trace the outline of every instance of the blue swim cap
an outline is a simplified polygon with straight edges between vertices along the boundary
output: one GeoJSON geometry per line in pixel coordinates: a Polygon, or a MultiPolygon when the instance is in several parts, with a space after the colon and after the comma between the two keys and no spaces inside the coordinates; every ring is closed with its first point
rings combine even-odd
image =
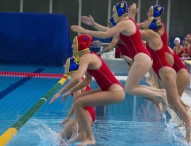
{"type": "Polygon", "coordinates": [[[72,57],[67,59],[67,64],[68,68],[67,71],[68,73],[73,72],[78,70],[79,66],[79,59],[72,57]]]}
{"type": "Polygon", "coordinates": [[[116,10],[119,17],[120,17],[128,12],[128,7],[127,9],[128,6],[126,1],[122,1],[114,5],[114,7],[116,10]]]}
{"type": "Polygon", "coordinates": [[[159,30],[162,26],[162,23],[160,19],[154,18],[153,19],[148,27],[150,29],[155,31],[159,30]]]}
{"type": "Polygon", "coordinates": [[[153,17],[160,17],[164,12],[164,7],[159,5],[154,5],[149,8],[151,9],[153,13],[153,17]]]}
{"type": "Polygon", "coordinates": [[[114,19],[115,18],[111,17],[108,22],[113,26],[115,26],[117,24],[114,19]]]}

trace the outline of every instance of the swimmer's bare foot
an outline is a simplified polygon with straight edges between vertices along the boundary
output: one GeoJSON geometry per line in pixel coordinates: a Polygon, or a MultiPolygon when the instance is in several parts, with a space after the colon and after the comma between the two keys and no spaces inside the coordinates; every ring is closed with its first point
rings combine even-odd
{"type": "Polygon", "coordinates": [[[161,102],[159,100],[156,105],[159,110],[160,113],[164,112],[163,111],[163,106],[161,102]]]}
{"type": "Polygon", "coordinates": [[[166,90],[164,89],[160,89],[164,92],[162,93],[163,97],[162,95],[164,101],[166,105],[166,109],[167,108],[169,107],[168,102],[167,95],[166,94],[166,90]]]}
{"type": "Polygon", "coordinates": [[[190,106],[185,103],[181,98],[180,100],[185,109],[188,111],[190,110],[190,106]]]}
{"type": "Polygon", "coordinates": [[[160,113],[162,113],[163,109],[162,104],[159,100],[155,99],[148,99],[151,101],[156,105],[160,113]]]}
{"type": "Polygon", "coordinates": [[[165,89],[161,89],[162,93],[161,91],[161,95],[156,97],[156,99],[162,104],[162,108],[161,110],[161,106],[158,102],[157,106],[158,105],[157,107],[159,108],[159,112],[160,110],[161,112],[166,110],[168,107],[168,103],[166,94],[166,90],[165,89]]]}
{"type": "Polygon", "coordinates": [[[190,120],[187,125],[189,127],[187,127],[191,132],[191,120],[190,120]]]}
{"type": "Polygon", "coordinates": [[[84,139],[80,144],[79,142],[79,146],[84,145],[94,145],[96,142],[94,136],[92,135],[93,136],[89,136],[84,139]]]}
{"type": "Polygon", "coordinates": [[[169,107],[166,109],[167,111],[170,115],[173,120],[173,122],[178,126],[176,127],[181,127],[185,126],[183,122],[172,108],[169,107]]]}
{"type": "Polygon", "coordinates": [[[69,140],[68,142],[71,143],[84,140],[85,138],[85,133],[83,134],[81,133],[75,137],[74,138],[69,140]]]}
{"type": "Polygon", "coordinates": [[[165,101],[162,97],[158,96],[156,97],[158,101],[157,107],[159,108],[159,112],[161,113],[165,111],[167,108],[165,101]]]}
{"type": "Polygon", "coordinates": [[[190,135],[191,137],[190,132],[190,130],[186,128],[185,139],[187,142],[188,143],[190,143],[191,139],[190,135]]]}

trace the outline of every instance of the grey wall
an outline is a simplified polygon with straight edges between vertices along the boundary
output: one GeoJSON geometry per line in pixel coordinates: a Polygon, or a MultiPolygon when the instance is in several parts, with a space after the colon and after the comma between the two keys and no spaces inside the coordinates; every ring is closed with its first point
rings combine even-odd
{"type": "Polygon", "coordinates": [[[11,11],[15,12],[18,12],[20,9],[20,0],[0,0],[0,11],[6,11],[11,12],[9,11],[13,12],[11,11]]]}
{"type": "MultiPolygon", "coordinates": [[[[179,36],[184,36],[188,33],[191,33],[191,16],[190,18],[191,10],[190,8],[191,4],[191,0],[171,0],[171,7],[170,28],[169,35],[170,37],[179,36]]],[[[82,15],[88,15],[90,14],[94,17],[95,21],[99,22],[100,24],[107,25],[108,9],[108,1],[110,0],[82,0],[83,4],[82,9],[82,15]]],[[[53,7],[52,12],[55,13],[63,14],[68,17],[69,25],[76,24],[78,24],[78,11],[79,7],[78,0],[53,0],[53,7]]],[[[49,4],[50,0],[23,0],[23,12],[49,13],[49,4]]],[[[21,11],[20,10],[20,0],[0,0],[0,11],[17,12],[21,11]]],[[[141,16],[140,14],[141,19],[139,20],[144,21],[147,17],[146,12],[147,12],[150,6],[156,3],[156,0],[141,0],[141,16]]],[[[167,5],[169,0],[158,0],[159,4],[163,5],[166,9],[166,13],[162,17],[166,25],[167,15],[167,5]]],[[[134,3],[138,3],[138,0],[128,0],[128,5],[131,5],[134,1],[134,3]]],[[[121,0],[111,0],[111,6],[120,1],[121,0]]],[[[72,32],[70,32],[71,38],[72,39],[76,34],[72,32]]]]}
{"type": "Polygon", "coordinates": [[[23,0],[23,11],[26,12],[34,12],[41,13],[45,13],[49,11],[49,4],[48,2],[50,1],[46,0],[23,0]]]}
{"type": "MultiPolygon", "coordinates": [[[[78,10],[79,5],[78,4],[78,0],[53,0],[53,13],[60,14],[65,14],[63,15],[67,16],[69,24],[69,26],[74,24],[78,24],[78,12],[79,8],[78,10]]],[[[73,39],[76,34],[77,33],[73,33],[71,30],[70,33],[71,42],[73,39]]],[[[46,0],[48,1],[50,0],[46,0]]]]}
{"type": "MultiPolygon", "coordinates": [[[[108,0],[82,0],[83,2],[82,15],[87,15],[85,16],[91,15],[92,15],[92,16],[96,22],[97,22],[103,25],[107,26],[108,19],[107,21],[107,19],[108,15],[107,17],[108,13],[108,0]]],[[[86,28],[88,28],[87,26],[86,28]]]]}
{"type": "Polygon", "coordinates": [[[185,36],[187,33],[191,33],[191,0],[172,0],[171,10],[170,27],[170,33],[169,31],[170,36],[177,36],[177,34],[181,36],[185,36]]]}

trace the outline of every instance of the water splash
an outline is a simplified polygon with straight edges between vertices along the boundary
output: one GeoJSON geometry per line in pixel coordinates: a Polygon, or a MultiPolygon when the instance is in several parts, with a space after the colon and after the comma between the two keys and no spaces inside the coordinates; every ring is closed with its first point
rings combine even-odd
{"type": "Polygon", "coordinates": [[[185,134],[186,132],[184,127],[179,127],[179,125],[178,125],[174,122],[175,121],[171,119],[167,122],[165,122],[166,127],[165,130],[168,134],[168,137],[169,139],[173,139],[175,141],[173,142],[175,146],[189,146],[189,145],[185,140],[185,134]]]}
{"type": "MultiPolygon", "coordinates": [[[[181,133],[176,124],[171,120],[169,121],[163,120],[167,122],[147,122],[133,121],[110,119],[102,118],[104,119],[97,119],[95,123],[92,128],[93,128],[94,135],[97,143],[96,145],[107,146],[107,145],[112,146],[121,145],[119,146],[134,145],[139,145],[146,146],[150,145],[173,146],[188,146],[184,139],[184,135],[183,130],[181,133]]],[[[32,119],[21,129],[8,146],[24,146],[28,145],[35,146],[60,146],[60,138],[57,132],[61,130],[58,126],[62,119],[58,119],[54,118],[55,119],[32,119]]],[[[64,145],[70,146],[64,140],[64,145]]]]}
{"type": "MultiPolygon", "coordinates": [[[[57,129],[52,129],[45,123],[41,120],[36,119],[32,119],[28,122],[27,127],[34,130],[30,130],[30,135],[36,135],[37,138],[38,136],[39,141],[37,145],[38,146],[60,146],[61,139],[59,133],[57,131],[61,129],[58,129],[58,127],[59,126],[53,127],[57,129]]],[[[62,139],[62,144],[66,145],[67,143],[63,140],[62,139]]]]}

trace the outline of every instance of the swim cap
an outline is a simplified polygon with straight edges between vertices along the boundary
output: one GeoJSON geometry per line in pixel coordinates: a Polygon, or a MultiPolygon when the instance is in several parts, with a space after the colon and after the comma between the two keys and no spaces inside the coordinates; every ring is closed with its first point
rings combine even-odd
{"type": "Polygon", "coordinates": [[[113,26],[115,26],[117,24],[114,19],[115,18],[111,17],[108,22],[113,26]]]}
{"type": "Polygon", "coordinates": [[[126,1],[122,1],[114,5],[114,7],[116,10],[119,17],[120,17],[128,12],[128,7],[127,9],[128,6],[126,1]]]}
{"type": "Polygon", "coordinates": [[[153,19],[148,27],[148,28],[152,30],[157,31],[162,27],[162,23],[160,19],[154,18],[153,19]]]}
{"type": "Polygon", "coordinates": [[[77,48],[76,53],[87,50],[89,50],[90,45],[92,41],[92,37],[87,34],[83,34],[79,35],[75,37],[77,45],[77,48]]]}
{"type": "Polygon", "coordinates": [[[79,66],[79,59],[72,57],[71,57],[67,59],[67,65],[68,69],[67,67],[67,73],[73,72],[78,70],[79,66]]]}
{"type": "Polygon", "coordinates": [[[157,17],[162,16],[160,15],[164,13],[164,7],[159,5],[154,5],[149,8],[151,9],[153,13],[153,17],[157,17]]]}
{"type": "Polygon", "coordinates": [[[174,40],[174,44],[176,40],[177,41],[178,41],[179,44],[181,42],[179,37],[176,37],[174,40]]]}

